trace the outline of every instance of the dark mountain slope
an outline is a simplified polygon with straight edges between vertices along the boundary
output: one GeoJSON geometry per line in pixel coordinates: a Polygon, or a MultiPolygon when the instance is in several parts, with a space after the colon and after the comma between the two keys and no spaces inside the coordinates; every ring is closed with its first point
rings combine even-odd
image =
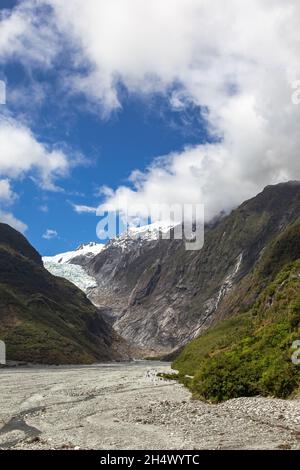
{"type": "Polygon", "coordinates": [[[214,324],[218,323],[222,319],[247,310],[253,304],[264,287],[268,286],[283,267],[288,263],[298,260],[300,257],[300,218],[294,223],[288,225],[286,229],[271,241],[262,254],[261,258],[253,270],[238,283],[233,287],[218,309],[214,318],[214,324]]]}
{"type": "MultiPolygon", "coordinates": [[[[113,242],[88,264],[88,271],[98,279],[99,287],[90,298],[97,304],[112,310],[116,328],[126,339],[150,352],[157,353],[167,353],[182,346],[208,328],[219,317],[222,306],[235,285],[251,272],[267,245],[290,224],[296,221],[300,214],[300,185],[297,181],[268,187],[256,197],[244,203],[230,214],[207,228],[205,234],[205,244],[201,251],[186,251],[182,241],[160,241],[129,240],[125,243],[113,242]]],[[[222,315],[228,314],[224,308],[222,315]]]]}
{"type": "Polygon", "coordinates": [[[82,292],[72,284],[63,279],[54,277],[44,269],[40,256],[31,246],[23,236],[7,225],[0,224],[0,338],[7,343],[7,359],[43,363],[88,363],[105,360],[120,359],[122,355],[115,349],[119,346],[124,348],[124,344],[82,292]]]}
{"type": "Polygon", "coordinates": [[[240,396],[273,395],[284,398],[297,391],[300,384],[300,366],[292,362],[293,342],[300,339],[300,221],[290,226],[268,245],[263,255],[254,270],[235,287],[223,308],[229,318],[216,324],[186,347],[175,361],[173,367],[179,370],[181,380],[188,385],[195,394],[203,398],[218,401],[240,396]],[[186,378],[186,374],[195,378],[186,378]]]}
{"type": "Polygon", "coordinates": [[[0,227],[0,240],[1,246],[5,246],[17,252],[21,255],[32,260],[37,264],[41,266],[43,265],[41,256],[29,243],[25,237],[19,232],[8,225],[1,222],[0,227]]]}

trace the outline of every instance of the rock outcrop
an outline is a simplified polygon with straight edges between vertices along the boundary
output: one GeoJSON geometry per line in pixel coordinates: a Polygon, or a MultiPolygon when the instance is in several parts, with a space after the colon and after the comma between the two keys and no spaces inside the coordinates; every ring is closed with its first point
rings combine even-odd
{"type": "Polygon", "coordinates": [[[97,281],[98,287],[91,292],[90,297],[95,304],[107,309],[113,319],[115,327],[119,333],[129,341],[151,353],[167,353],[182,346],[208,328],[218,316],[218,312],[231,291],[253,268],[261,256],[267,244],[300,216],[300,185],[297,181],[266,187],[259,195],[244,203],[228,215],[206,227],[204,247],[199,251],[186,251],[184,243],[179,240],[163,240],[156,237],[143,236],[139,238],[126,236],[110,241],[104,249],[87,263],[86,269],[97,281]]]}

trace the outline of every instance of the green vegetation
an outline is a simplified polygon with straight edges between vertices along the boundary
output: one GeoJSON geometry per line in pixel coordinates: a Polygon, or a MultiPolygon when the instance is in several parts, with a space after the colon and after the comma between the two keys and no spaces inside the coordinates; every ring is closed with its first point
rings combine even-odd
{"type": "MultiPolygon", "coordinates": [[[[0,338],[5,341],[7,348],[7,359],[29,362],[58,364],[91,363],[103,358],[107,361],[110,357],[109,350],[111,332],[103,321],[96,310],[79,290],[64,280],[57,278],[52,279],[53,286],[48,286],[49,290],[29,293],[27,289],[35,285],[35,275],[47,281],[51,280],[51,276],[40,267],[34,266],[32,270],[31,277],[27,279],[25,291],[18,285],[0,283],[0,338]],[[52,293],[52,288],[56,289],[56,294],[52,293]]],[[[16,265],[19,260],[15,256],[16,265]]],[[[22,259],[22,264],[28,262],[22,259]]]]}
{"type": "MultiPolygon", "coordinates": [[[[237,314],[221,322],[190,343],[173,363],[173,368],[179,370],[179,380],[189,387],[196,397],[217,402],[240,396],[254,396],[259,395],[286,398],[298,390],[300,383],[300,366],[292,363],[291,357],[293,352],[291,348],[294,341],[300,338],[300,223],[290,227],[274,241],[270,244],[256,269],[248,279],[249,291],[255,290],[259,293],[246,312],[237,314]],[[291,263],[283,264],[292,259],[291,263]]],[[[237,289],[233,294],[238,302],[242,303],[237,289]]]]}
{"type": "Polygon", "coordinates": [[[89,301],[83,292],[66,280],[52,276],[43,266],[39,255],[30,245],[23,236],[4,224],[0,224],[0,339],[5,341],[7,349],[7,359],[21,361],[37,363],[58,364],[90,363],[105,360],[110,360],[114,357],[113,344],[116,338],[111,328],[103,319],[99,312],[89,301]]]}

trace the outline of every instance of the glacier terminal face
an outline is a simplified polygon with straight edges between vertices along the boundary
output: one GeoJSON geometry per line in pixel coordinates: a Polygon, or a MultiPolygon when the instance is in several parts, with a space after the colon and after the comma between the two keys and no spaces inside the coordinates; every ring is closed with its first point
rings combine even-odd
{"type": "Polygon", "coordinates": [[[76,250],[60,254],[50,257],[43,257],[43,262],[46,269],[53,275],[67,279],[79,288],[86,293],[97,286],[96,280],[93,276],[88,274],[84,268],[75,260],[85,260],[85,262],[93,258],[104,249],[104,245],[93,242],[80,245],[76,250]]]}
{"type": "Polygon", "coordinates": [[[97,287],[97,283],[94,277],[90,276],[81,266],[77,265],[47,261],[44,260],[44,265],[47,270],[52,274],[56,276],[64,278],[68,280],[74,284],[79,288],[86,293],[88,293],[90,289],[97,287]]]}

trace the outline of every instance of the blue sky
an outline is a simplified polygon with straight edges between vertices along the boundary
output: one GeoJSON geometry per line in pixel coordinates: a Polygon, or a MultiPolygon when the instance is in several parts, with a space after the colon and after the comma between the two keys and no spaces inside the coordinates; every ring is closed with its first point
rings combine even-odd
{"type": "MultiPolygon", "coordinates": [[[[61,182],[64,192],[60,193],[46,192],[40,189],[31,181],[26,179],[15,184],[16,191],[22,195],[14,206],[14,214],[29,226],[26,234],[35,247],[44,255],[52,254],[72,249],[81,243],[96,240],[96,225],[99,219],[93,214],[76,214],[70,203],[94,206],[102,200],[96,197],[97,191],[101,186],[106,185],[115,188],[126,181],[132,170],[145,168],[155,156],[164,155],[183,148],[187,144],[193,144],[203,141],[206,131],[194,126],[199,110],[190,110],[192,122],[182,123],[180,114],[169,109],[163,97],[156,96],[150,104],[134,97],[128,97],[121,110],[104,120],[100,117],[87,111],[77,113],[78,107],[74,104],[75,114],[72,118],[72,122],[67,122],[57,109],[46,106],[39,112],[39,117],[34,127],[35,132],[50,142],[62,142],[71,148],[82,153],[89,161],[81,166],[72,170],[70,177],[61,182]],[[56,230],[59,236],[47,241],[41,237],[48,228],[56,230]],[[39,124],[44,121],[52,123],[50,129],[39,124]],[[49,209],[46,213],[40,210],[44,205],[49,209]]],[[[10,76],[8,76],[8,94],[9,88],[10,76]]],[[[72,108],[73,100],[68,104],[72,108]]]]}
{"type": "MultiPolygon", "coordinates": [[[[72,249],[81,243],[97,240],[96,233],[96,225],[99,220],[95,214],[77,214],[72,208],[72,203],[94,206],[100,203],[101,198],[97,197],[97,192],[103,184],[115,189],[126,182],[131,172],[136,169],[144,170],[152,161],[153,157],[165,155],[175,151],[181,151],[186,145],[194,145],[207,139],[205,124],[199,115],[199,108],[193,104],[182,110],[172,110],[169,104],[169,97],[159,93],[146,97],[136,94],[130,94],[125,88],[118,91],[122,96],[122,108],[114,111],[108,117],[90,108],[84,96],[69,98],[67,104],[60,106],[60,94],[56,89],[56,83],[60,76],[53,71],[44,73],[42,69],[35,70],[33,82],[18,61],[10,60],[1,65],[1,73],[7,83],[7,108],[14,115],[27,111],[31,121],[31,130],[44,142],[68,147],[69,152],[80,153],[88,160],[72,170],[70,176],[60,182],[63,192],[43,191],[28,177],[14,183],[13,188],[19,196],[14,205],[14,215],[28,226],[26,235],[32,244],[45,256],[72,249]],[[51,95],[43,103],[28,111],[20,108],[18,103],[10,104],[10,91],[17,87],[22,87],[26,93],[33,94],[32,87],[46,83],[51,95]],[[48,229],[56,231],[58,235],[48,240],[42,237],[48,229]]],[[[16,2],[8,0],[4,2],[3,8],[12,7],[16,2]]]]}
{"type": "Polygon", "coordinates": [[[106,203],[118,210],[142,204],[204,203],[207,220],[253,196],[266,185],[300,177],[298,158],[300,135],[298,131],[299,108],[291,100],[294,81],[300,78],[300,65],[297,46],[300,15],[299,1],[289,0],[287,7],[280,1],[249,0],[229,2],[226,15],[219,15],[224,0],[151,0],[74,0],[65,2],[58,0],[1,0],[0,37],[0,79],[6,82],[8,103],[0,106],[0,219],[22,231],[44,256],[75,248],[80,243],[96,240],[96,214],[75,211],[76,206],[96,207],[106,203]],[[99,195],[99,190],[104,186],[110,189],[99,195]]]}

